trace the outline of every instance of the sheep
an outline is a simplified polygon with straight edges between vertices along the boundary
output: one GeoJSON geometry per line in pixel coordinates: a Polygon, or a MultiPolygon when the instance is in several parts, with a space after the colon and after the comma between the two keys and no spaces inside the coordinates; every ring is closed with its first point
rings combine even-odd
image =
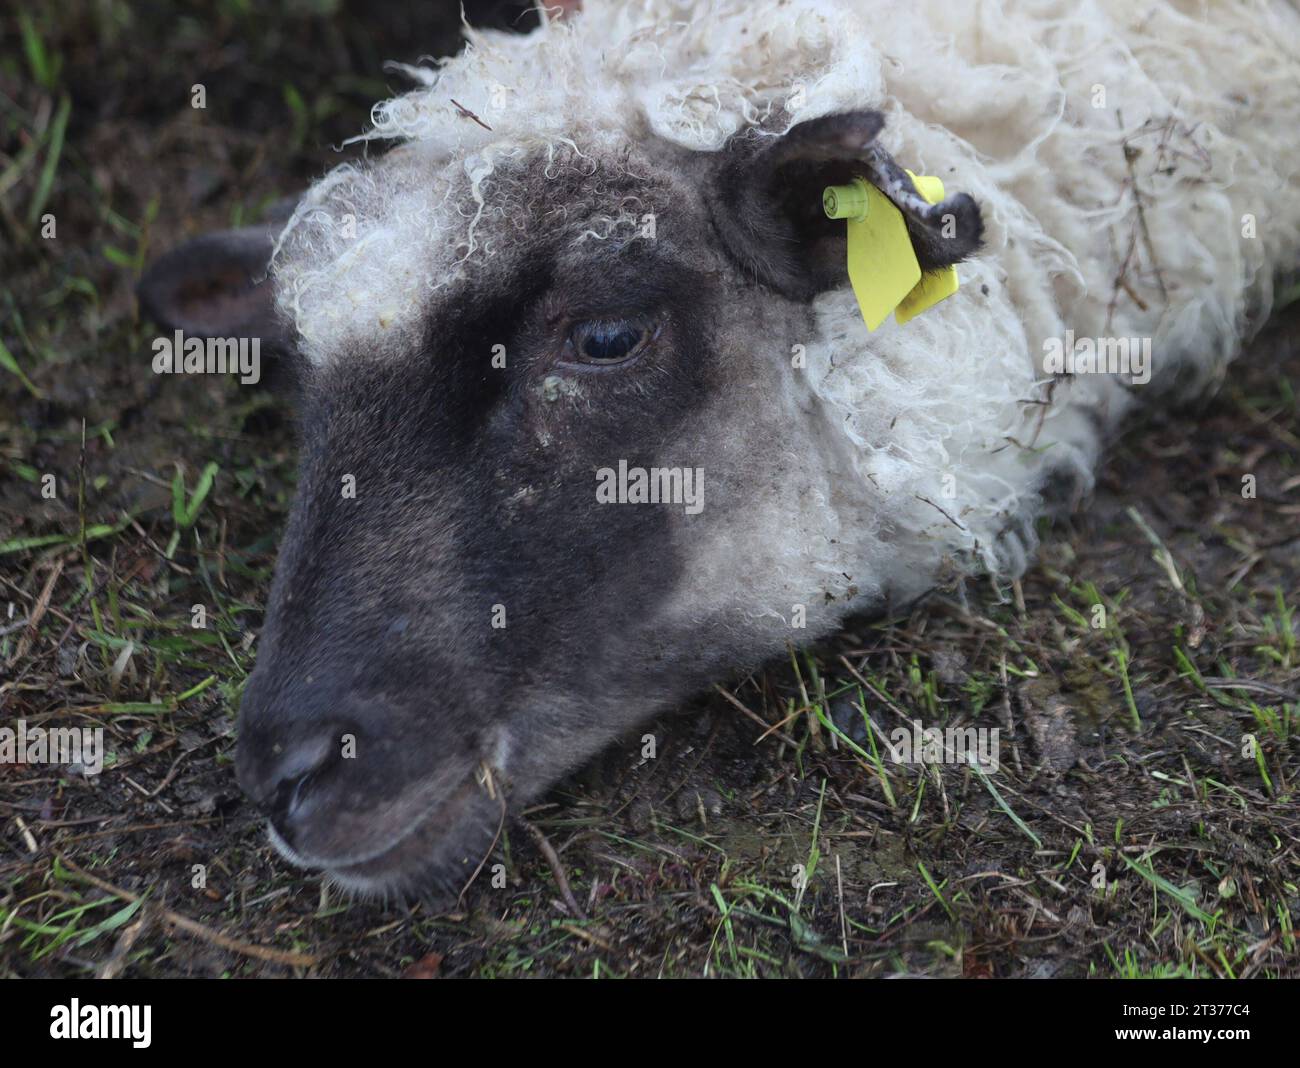
{"type": "Polygon", "coordinates": [[[164,259],[145,280],[142,296],[157,320],[199,332],[255,333],[300,368],[303,453],[298,496],[284,536],[255,671],[241,702],[238,774],[284,856],[360,893],[459,889],[479,871],[509,807],[528,802],[613,740],[721,676],[832,631],[850,614],[881,612],[981,578],[1001,588],[1033,560],[1036,519],[1084,498],[1103,445],[1140,401],[1165,403],[1210,388],[1271,305],[1274,275],[1294,265],[1300,241],[1300,14],[1279,0],[1221,5],[1185,0],[1012,0],[999,4],[697,0],[589,2],[584,11],[524,36],[471,31],[465,52],[432,68],[405,68],[418,88],[378,105],[361,140],[394,147],[326,174],[297,201],[286,223],[215,238],[164,259]],[[869,174],[898,207],[925,277],[957,269],[957,292],[913,318],[868,329],[845,270],[845,224],[825,217],[823,192],[869,174]],[[698,508],[632,498],[630,471],[698,473],[698,508]],[[202,283],[233,271],[240,285],[214,310],[202,283]],[[904,172],[939,178],[947,195],[932,207],[904,172]]]}

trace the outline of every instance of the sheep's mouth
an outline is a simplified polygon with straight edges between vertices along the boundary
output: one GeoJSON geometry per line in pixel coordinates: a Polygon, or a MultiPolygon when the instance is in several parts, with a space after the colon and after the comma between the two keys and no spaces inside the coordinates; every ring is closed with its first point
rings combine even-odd
{"type": "Polygon", "coordinates": [[[450,796],[446,796],[390,843],[375,851],[358,850],[354,857],[334,858],[301,857],[269,824],[269,834],[273,845],[283,857],[299,867],[323,871],[327,878],[341,888],[362,898],[410,897],[442,898],[459,894],[471,882],[493,848],[505,813],[505,800],[500,787],[476,772],[466,777],[450,796]]]}

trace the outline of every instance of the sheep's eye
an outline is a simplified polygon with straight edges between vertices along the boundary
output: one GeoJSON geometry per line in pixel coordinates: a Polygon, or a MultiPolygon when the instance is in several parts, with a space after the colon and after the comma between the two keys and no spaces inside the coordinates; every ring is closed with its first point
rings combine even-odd
{"type": "Polygon", "coordinates": [[[656,332],[654,324],[645,318],[588,320],[576,323],[571,329],[566,347],[569,361],[596,366],[614,366],[629,362],[641,353],[653,338],[656,332]]]}

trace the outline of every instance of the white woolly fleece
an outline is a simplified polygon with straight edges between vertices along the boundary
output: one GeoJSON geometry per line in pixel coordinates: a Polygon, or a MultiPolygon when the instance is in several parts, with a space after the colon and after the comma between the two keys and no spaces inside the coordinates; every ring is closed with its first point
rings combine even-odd
{"type": "Polygon", "coordinates": [[[859,589],[907,597],[945,575],[983,569],[1007,576],[1025,567],[1045,467],[1073,467],[1086,485],[1103,437],[1136,399],[1210,384],[1269,308],[1273,271],[1293,266],[1300,241],[1300,14],[1283,0],[1014,0],[981,2],[864,0],[588,0],[581,15],[525,36],[470,31],[466,51],[433,70],[410,70],[425,86],[376,107],[366,139],[402,142],[377,163],[338,168],[308,192],[281,238],[274,265],[282,311],[295,323],[308,357],[322,364],[358,346],[378,352],[414,344],[428,292],[451,284],[473,261],[494,256],[502,228],[483,225],[518,209],[491,199],[485,181],[502,163],[570,149],[579,159],[615,151],[647,130],[683,148],[711,152],[750,126],[775,135],[786,125],[841,111],[874,108],[886,113],[884,144],[900,163],[974,196],[983,208],[987,244],[977,259],[960,267],[960,293],[907,324],[867,333],[849,288],[823,294],[814,305],[820,334],[808,350],[808,374],[820,417],[837,430],[875,510],[873,575],[859,576],[859,589]],[[1071,330],[1079,337],[1151,338],[1152,384],[1130,387],[1114,374],[1055,379],[1044,368],[1044,343],[1071,330]],[[355,236],[338,223],[353,215],[355,236]]]}

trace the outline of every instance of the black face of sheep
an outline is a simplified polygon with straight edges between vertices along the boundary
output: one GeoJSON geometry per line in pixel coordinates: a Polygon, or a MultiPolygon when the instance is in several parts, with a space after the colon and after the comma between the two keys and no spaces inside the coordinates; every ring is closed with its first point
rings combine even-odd
{"type": "MultiPolygon", "coordinates": [[[[525,235],[503,224],[502,250],[426,300],[415,342],[397,354],[356,345],[324,361],[295,356],[292,336],[274,315],[264,274],[274,229],[206,238],[163,259],[144,280],[141,299],[157,320],[200,334],[256,333],[298,366],[302,455],[298,496],[283,540],[254,672],[241,702],[238,773],[245,790],[266,809],[281,851],[359,891],[459,890],[480,866],[510,806],[528,801],[617,737],[737,667],[751,665],[837,622],[853,598],[829,592],[815,545],[835,480],[798,381],[798,348],[812,337],[811,297],[844,279],[844,232],[819,212],[822,186],[857,174],[882,122],[873,112],[809,122],[779,139],[743,139],[712,155],[645,146],[556,175],[555,161],[533,160],[498,178],[524,191],[530,225],[525,235]],[[633,201],[650,228],[629,238],[573,241],[573,227],[633,201]]],[[[912,224],[923,267],[954,263],[979,245],[979,213],[968,197],[951,201],[960,225],[949,240],[912,224]]]]}

